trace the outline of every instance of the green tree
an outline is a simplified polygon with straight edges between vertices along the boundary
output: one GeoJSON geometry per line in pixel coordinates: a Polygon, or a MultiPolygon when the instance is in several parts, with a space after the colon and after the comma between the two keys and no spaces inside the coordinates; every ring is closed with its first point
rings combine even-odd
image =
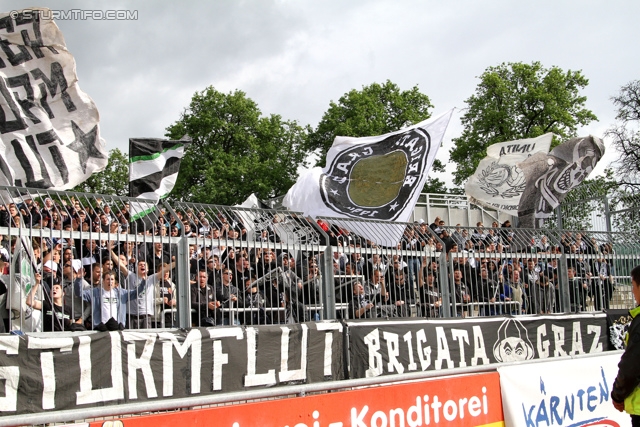
{"type": "Polygon", "coordinates": [[[278,115],[263,117],[256,103],[239,90],[224,95],[211,86],[202,91],[195,93],[188,108],[177,122],[167,128],[166,136],[172,139],[178,139],[187,133],[194,141],[186,148],[176,185],[170,196],[173,200],[231,205],[241,202],[252,193],[263,199],[271,198],[285,193],[296,180],[298,167],[305,166],[306,152],[303,145],[308,131],[293,121],[285,121],[278,115]]]}
{"type": "MultiPolygon", "coordinates": [[[[344,94],[337,103],[331,100],[329,108],[324,114],[315,131],[310,133],[307,142],[307,147],[318,155],[317,166],[324,166],[326,155],[336,136],[346,136],[359,137],[374,136],[396,131],[427,119],[431,116],[429,109],[433,107],[428,96],[420,92],[417,86],[402,92],[397,85],[388,80],[384,84],[374,83],[359,90],[354,89],[344,94]]],[[[423,191],[431,193],[447,193],[447,188],[445,183],[437,178],[428,178],[423,191]]],[[[437,172],[444,172],[444,167],[440,161],[436,159],[432,169],[437,172]]]]}
{"type": "Polygon", "coordinates": [[[441,194],[450,193],[446,186],[445,182],[436,177],[433,178],[429,177],[425,183],[423,188],[422,193],[437,193],[441,194]]]}
{"type": "Polygon", "coordinates": [[[341,97],[337,103],[331,100],[329,108],[324,114],[316,129],[308,135],[307,147],[319,156],[317,166],[324,166],[326,155],[336,136],[362,137],[379,135],[399,130],[429,118],[432,105],[427,95],[420,92],[417,86],[407,91],[401,91],[397,85],[387,80],[384,84],[374,83],[359,90],[352,90],[341,97]]]}
{"type": "Polygon", "coordinates": [[[625,186],[630,193],[640,194],[640,131],[637,129],[640,124],[640,80],[635,80],[623,86],[618,95],[614,96],[612,100],[617,109],[616,119],[620,122],[611,127],[608,131],[607,134],[611,139],[616,150],[620,153],[620,157],[615,165],[617,174],[621,185],[625,186]]]}
{"type": "MultiPolygon", "coordinates": [[[[606,214],[605,203],[609,203],[609,209],[614,208],[616,196],[614,195],[618,186],[613,177],[613,171],[607,168],[604,175],[593,177],[585,180],[578,186],[569,192],[560,207],[562,222],[562,228],[569,230],[591,230],[598,229],[605,230],[604,224],[606,220],[604,218],[606,214]],[[598,222],[595,225],[594,220],[598,222]]],[[[546,223],[545,226],[549,228],[556,228],[558,224],[557,211],[554,211],[552,215],[546,223]]]]}
{"type": "Polygon", "coordinates": [[[586,125],[597,118],[591,111],[585,108],[586,97],[580,94],[580,90],[587,86],[589,80],[579,71],[565,71],[555,66],[549,69],[544,68],[538,61],[531,64],[517,63],[504,63],[495,67],[489,67],[480,77],[480,82],[472,96],[466,100],[467,108],[461,120],[464,128],[460,137],[453,139],[454,146],[450,152],[450,159],[457,164],[457,169],[454,173],[454,183],[461,186],[475,171],[478,164],[486,155],[487,147],[496,143],[525,138],[536,137],[548,132],[553,132],[558,138],[554,143],[576,135],[577,127],[586,125]]]}
{"type": "Polygon", "coordinates": [[[74,187],[72,191],[120,196],[127,196],[129,188],[129,166],[128,157],[116,148],[109,151],[108,162],[107,166],[102,172],[96,173],[91,176],[84,182],[74,187]]]}

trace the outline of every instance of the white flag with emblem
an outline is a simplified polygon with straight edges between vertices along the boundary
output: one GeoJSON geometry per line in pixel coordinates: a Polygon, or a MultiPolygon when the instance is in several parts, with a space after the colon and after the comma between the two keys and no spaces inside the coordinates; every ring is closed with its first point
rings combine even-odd
{"type": "MultiPolygon", "coordinates": [[[[316,167],[303,173],[284,198],[283,205],[290,209],[315,218],[322,217],[360,219],[400,222],[408,222],[428,175],[454,109],[437,117],[424,121],[410,127],[384,135],[359,138],[337,136],[327,155],[325,168],[316,167]]],[[[396,227],[399,231],[383,236],[371,229],[370,225],[355,221],[345,221],[342,226],[370,240],[386,246],[395,245],[402,236],[403,227],[396,227]]]]}
{"type": "Polygon", "coordinates": [[[94,173],[103,170],[108,160],[104,142],[100,137],[98,111],[90,97],[79,89],[75,61],[66,48],[63,35],[53,20],[51,10],[34,8],[8,13],[0,13],[0,36],[3,46],[0,53],[0,184],[40,188],[69,189],[84,181],[94,173]]]}

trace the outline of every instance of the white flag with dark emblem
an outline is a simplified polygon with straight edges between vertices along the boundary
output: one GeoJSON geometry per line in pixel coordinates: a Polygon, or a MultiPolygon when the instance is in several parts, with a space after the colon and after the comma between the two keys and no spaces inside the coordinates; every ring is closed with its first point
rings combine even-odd
{"type": "Polygon", "coordinates": [[[100,137],[98,110],[90,97],[80,90],[75,70],[76,66],[73,56],[67,51],[62,33],[52,19],[52,13],[49,9],[34,8],[10,13],[0,13],[0,38],[3,44],[0,56],[0,184],[38,188],[69,189],[83,182],[93,174],[104,169],[108,160],[104,142],[100,137]]]}
{"type": "Polygon", "coordinates": [[[518,167],[518,164],[537,152],[548,153],[552,142],[553,134],[548,133],[536,138],[524,139],[493,144],[487,148],[487,157],[481,160],[475,172],[466,183],[465,192],[471,199],[472,203],[502,211],[515,216],[518,214],[518,206],[526,185],[524,172],[518,167]]]}
{"type": "MultiPolygon", "coordinates": [[[[149,138],[131,138],[129,147],[130,167],[130,197],[137,197],[152,200],[156,202],[165,197],[172,191],[177,179],[181,160],[184,154],[185,145],[191,140],[187,136],[178,141],[173,141],[149,138]]],[[[135,203],[130,206],[132,220],[139,219],[155,209],[153,205],[146,203],[135,203]]]]}
{"type": "MultiPolygon", "coordinates": [[[[325,169],[317,167],[303,173],[284,198],[283,205],[291,210],[301,212],[308,216],[361,219],[402,222],[408,221],[423,187],[453,112],[453,108],[439,117],[424,121],[405,129],[379,136],[358,138],[350,137],[337,137],[327,154],[325,169]]],[[[382,236],[363,223],[348,221],[343,226],[368,239],[383,245],[395,245],[402,235],[402,227],[397,227],[400,232],[382,236]]]]}

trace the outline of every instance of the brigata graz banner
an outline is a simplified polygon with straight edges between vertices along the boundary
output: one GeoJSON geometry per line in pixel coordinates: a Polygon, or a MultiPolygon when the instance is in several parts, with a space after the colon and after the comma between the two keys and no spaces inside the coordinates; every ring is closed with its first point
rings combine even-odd
{"type": "Polygon", "coordinates": [[[137,332],[133,331],[94,333],[82,335],[45,335],[20,337],[14,335],[0,336],[0,415],[7,415],[129,403],[160,399],[191,397],[276,386],[344,379],[342,324],[329,321],[294,325],[246,327],[199,328],[188,331],[162,332],[137,332]]]}
{"type": "Polygon", "coordinates": [[[530,316],[440,320],[352,321],[347,322],[349,339],[350,377],[357,378],[484,365],[495,363],[549,358],[601,352],[609,349],[606,316],[602,314],[530,316]]]}

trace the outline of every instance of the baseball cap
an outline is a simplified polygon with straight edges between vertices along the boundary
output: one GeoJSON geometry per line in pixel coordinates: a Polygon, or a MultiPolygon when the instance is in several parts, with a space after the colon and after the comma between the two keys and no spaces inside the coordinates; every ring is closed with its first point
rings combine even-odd
{"type": "Polygon", "coordinates": [[[45,261],[44,267],[46,267],[53,271],[53,272],[57,272],[57,263],[50,260],[46,262],[45,261]]]}

